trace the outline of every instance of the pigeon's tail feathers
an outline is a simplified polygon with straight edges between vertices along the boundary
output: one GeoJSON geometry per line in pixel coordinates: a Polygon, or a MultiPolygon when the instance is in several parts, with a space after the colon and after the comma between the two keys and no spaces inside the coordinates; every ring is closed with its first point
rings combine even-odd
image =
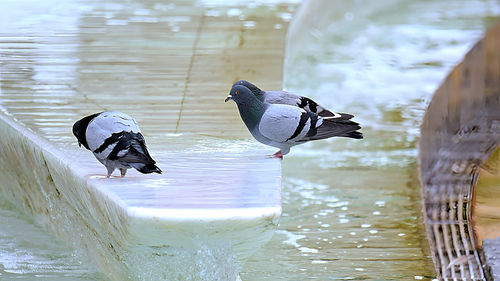
{"type": "Polygon", "coordinates": [[[153,160],[148,151],[143,137],[141,133],[125,132],[121,132],[119,140],[107,158],[111,160],[117,160],[126,163],[142,173],[153,173],[151,172],[161,173],[161,171],[155,164],[157,163],[153,160]]]}
{"type": "Polygon", "coordinates": [[[333,118],[329,119],[327,118],[323,118],[322,123],[317,129],[317,133],[305,140],[317,140],[324,139],[332,137],[346,137],[358,139],[364,138],[361,132],[356,132],[362,127],[357,123],[350,120],[353,116],[348,114],[341,114],[341,118],[333,118]]]}
{"type": "Polygon", "coordinates": [[[160,168],[155,165],[156,163],[150,155],[148,151],[142,134],[138,133],[135,138],[131,141],[128,153],[129,161],[136,161],[136,163],[130,163],[135,169],[144,174],[155,173],[161,174],[162,172],[160,168]]]}
{"type": "Polygon", "coordinates": [[[141,167],[136,167],[139,165],[135,165],[134,168],[135,168],[140,172],[144,174],[155,173],[161,174],[162,173],[161,169],[154,164],[147,164],[145,165],[141,165],[141,167]]]}
{"type": "Polygon", "coordinates": [[[361,132],[357,131],[352,131],[354,132],[350,132],[342,135],[339,137],[345,137],[357,139],[363,139],[363,134],[361,132]]]}

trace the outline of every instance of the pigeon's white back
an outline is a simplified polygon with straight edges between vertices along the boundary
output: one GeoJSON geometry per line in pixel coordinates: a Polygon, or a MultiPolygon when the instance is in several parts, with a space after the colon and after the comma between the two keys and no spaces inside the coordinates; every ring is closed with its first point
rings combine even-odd
{"type": "MultiPolygon", "coordinates": [[[[271,104],[263,115],[259,125],[259,130],[262,135],[276,142],[285,142],[294,134],[298,127],[302,115],[305,111],[297,107],[287,105],[275,104],[271,104]]],[[[308,120],[301,132],[296,138],[299,139],[308,132],[310,125],[310,120],[308,120]]]]}
{"type": "MultiPolygon", "coordinates": [[[[86,132],[87,141],[89,148],[93,151],[100,147],[105,141],[108,138],[114,133],[118,133],[123,131],[130,132],[139,133],[140,131],[138,126],[134,119],[127,115],[123,113],[115,111],[108,111],[100,114],[91,121],[88,126],[86,132]]],[[[111,150],[115,145],[110,145],[107,150],[111,150]]],[[[104,156],[110,153],[104,150],[104,156]]]]}

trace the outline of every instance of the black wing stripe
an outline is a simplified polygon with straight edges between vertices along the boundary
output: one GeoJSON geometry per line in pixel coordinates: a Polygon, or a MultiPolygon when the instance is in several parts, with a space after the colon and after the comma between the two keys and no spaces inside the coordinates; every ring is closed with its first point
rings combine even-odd
{"type": "Polygon", "coordinates": [[[300,117],[300,120],[298,125],[295,131],[291,137],[286,140],[287,141],[292,139],[298,136],[305,126],[306,123],[309,117],[307,113],[305,112],[303,112],[300,117]]]}
{"type": "Polygon", "coordinates": [[[314,113],[317,113],[317,110],[318,104],[314,101],[306,97],[300,97],[300,103],[296,104],[301,108],[307,109],[310,111],[314,113]],[[306,108],[307,107],[309,108],[306,108]]]}
{"type": "Polygon", "coordinates": [[[111,152],[108,156],[108,159],[113,160],[115,160],[119,158],[118,155],[119,152],[123,150],[128,150],[129,148],[131,139],[126,136],[120,139],[120,140],[115,146],[111,152]]]}
{"type": "Polygon", "coordinates": [[[106,149],[112,144],[117,142],[124,136],[122,135],[126,132],[121,131],[123,132],[115,133],[114,133],[104,141],[104,143],[96,149],[93,151],[96,153],[101,153],[106,149]]]}
{"type": "Polygon", "coordinates": [[[317,130],[316,126],[318,119],[317,115],[312,113],[309,113],[310,119],[311,117],[311,122],[309,130],[307,134],[305,135],[308,137],[315,136],[317,134],[317,130]]]}

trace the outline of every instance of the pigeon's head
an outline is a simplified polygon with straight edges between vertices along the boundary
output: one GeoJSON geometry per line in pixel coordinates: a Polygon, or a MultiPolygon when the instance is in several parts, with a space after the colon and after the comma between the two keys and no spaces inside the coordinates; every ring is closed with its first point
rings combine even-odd
{"type": "Polygon", "coordinates": [[[231,89],[231,90],[225,101],[226,102],[229,100],[233,100],[238,104],[242,104],[251,102],[253,100],[257,100],[253,93],[246,87],[242,85],[234,85],[231,89]]]}
{"type": "Polygon", "coordinates": [[[83,145],[85,148],[90,149],[88,146],[86,139],[86,131],[89,124],[94,118],[100,114],[101,113],[95,113],[97,114],[90,115],[83,118],[76,122],[73,126],[73,133],[77,139],[78,141],[79,146],[83,145]]]}
{"type": "Polygon", "coordinates": [[[247,88],[255,95],[259,97],[262,95],[262,90],[253,84],[245,80],[239,80],[233,84],[233,86],[237,85],[241,85],[247,88]]]}

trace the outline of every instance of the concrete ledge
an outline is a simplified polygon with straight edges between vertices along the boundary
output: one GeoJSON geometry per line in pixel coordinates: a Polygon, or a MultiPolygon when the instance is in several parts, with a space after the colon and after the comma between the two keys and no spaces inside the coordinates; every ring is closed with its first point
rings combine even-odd
{"type": "Polygon", "coordinates": [[[23,5],[13,5],[12,11],[0,13],[8,21],[23,13],[23,18],[8,28],[0,28],[0,54],[2,58],[0,84],[0,192],[31,214],[35,221],[47,227],[93,261],[112,280],[235,280],[245,259],[270,239],[276,227],[281,210],[281,165],[279,160],[266,157],[274,151],[254,142],[239,118],[235,105],[223,102],[233,82],[242,78],[254,81],[264,88],[280,88],[282,80],[285,36],[289,20],[297,1],[285,1],[281,4],[260,4],[250,7],[243,1],[225,2],[192,0],[164,5],[138,1],[122,3],[81,5],[78,1],[36,3],[31,14],[24,14],[23,5]],[[70,131],[73,123],[84,115],[105,110],[119,110],[131,115],[138,121],[152,155],[165,174],[145,175],[130,170],[125,178],[105,179],[103,167],[90,152],[78,147],[70,131]],[[48,11],[51,17],[39,17],[48,11]]]}
{"type": "Polygon", "coordinates": [[[84,249],[112,280],[171,280],[180,276],[185,280],[236,280],[241,263],[257,249],[269,240],[272,235],[281,211],[280,192],[280,161],[268,159],[264,156],[222,158],[211,153],[205,153],[189,158],[176,155],[176,167],[168,164],[169,158],[160,158],[158,162],[169,168],[160,180],[151,175],[140,175],[134,171],[129,177],[107,179],[102,175],[94,174],[103,168],[84,151],[58,149],[44,139],[37,136],[16,122],[9,116],[0,114],[0,130],[2,134],[0,141],[0,176],[3,180],[0,189],[8,198],[20,203],[36,220],[79,249],[84,249]],[[191,177],[176,176],[176,180],[169,180],[168,173],[175,173],[190,172],[191,177]],[[197,163],[195,168],[189,163],[197,163]]]}

